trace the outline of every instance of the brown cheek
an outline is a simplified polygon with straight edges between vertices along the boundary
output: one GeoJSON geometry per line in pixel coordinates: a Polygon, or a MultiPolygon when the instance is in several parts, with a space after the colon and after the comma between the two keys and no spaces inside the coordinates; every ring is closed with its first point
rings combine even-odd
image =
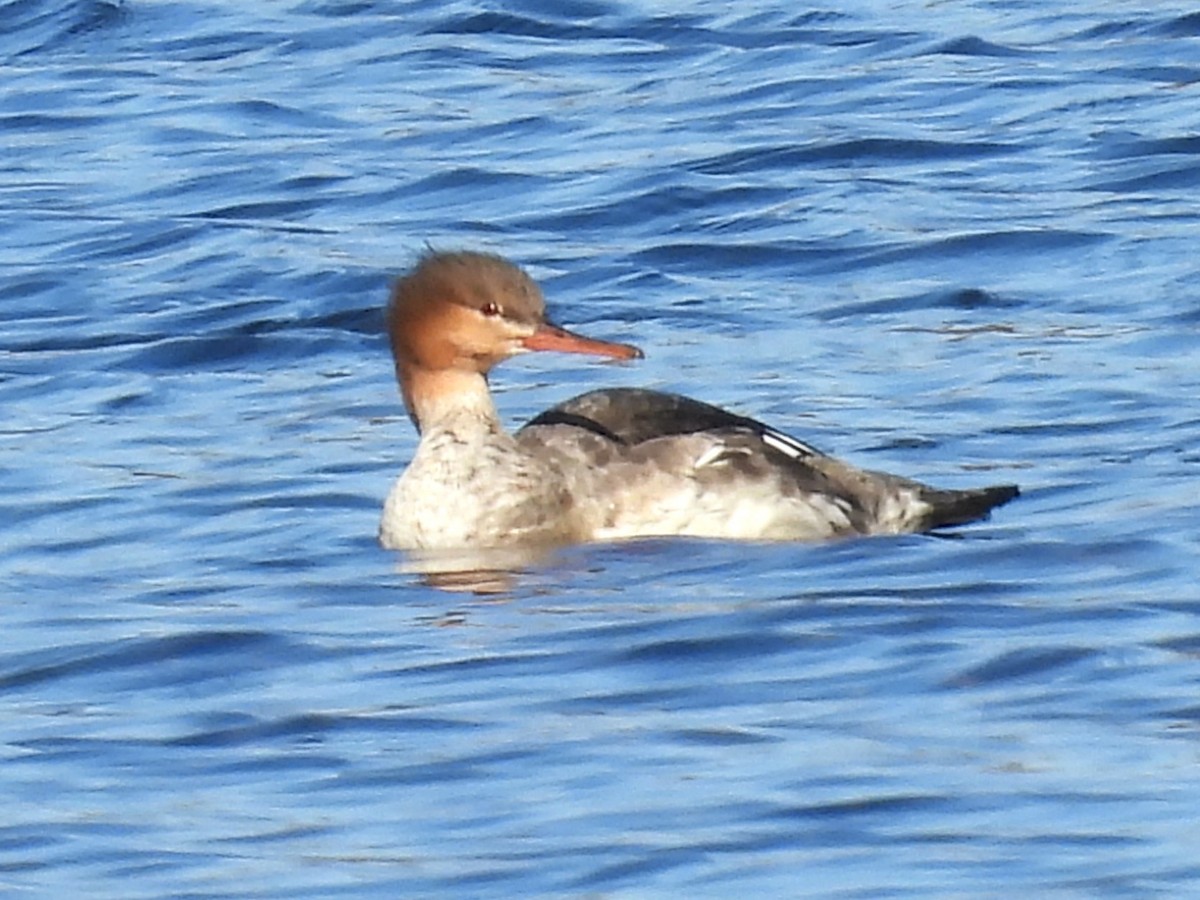
{"type": "Polygon", "coordinates": [[[395,353],[411,363],[423,368],[436,369],[448,367],[453,361],[454,350],[441,325],[433,316],[421,310],[396,314],[391,324],[390,335],[395,353]]]}
{"type": "Polygon", "coordinates": [[[485,368],[493,362],[492,355],[495,349],[495,334],[487,323],[470,311],[458,306],[450,306],[442,315],[442,320],[439,324],[439,333],[446,335],[453,335],[453,342],[448,338],[442,343],[443,351],[448,357],[443,364],[450,365],[458,358],[464,361],[470,360],[477,366],[485,368]]]}

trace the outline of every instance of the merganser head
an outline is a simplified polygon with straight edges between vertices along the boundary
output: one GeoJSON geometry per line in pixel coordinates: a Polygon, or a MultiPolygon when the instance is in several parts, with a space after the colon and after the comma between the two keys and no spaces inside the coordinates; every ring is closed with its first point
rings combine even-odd
{"type": "Polygon", "coordinates": [[[534,281],[521,269],[497,255],[465,251],[457,252],[431,252],[395,284],[387,310],[388,330],[398,374],[402,377],[407,366],[428,370],[458,369],[486,374],[494,365],[514,355],[528,351],[549,350],[600,355],[618,359],[640,358],[643,352],[630,345],[590,339],[563,329],[546,320],[543,295],[534,281]]]}

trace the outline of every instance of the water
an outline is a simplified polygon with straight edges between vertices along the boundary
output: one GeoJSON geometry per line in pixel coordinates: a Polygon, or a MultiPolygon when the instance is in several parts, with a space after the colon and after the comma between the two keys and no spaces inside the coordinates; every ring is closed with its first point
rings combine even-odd
{"type": "Polygon", "coordinates": [[[1200,889],[1198,744],[1200,372],[1196,186],[1200,185],[1200,17],[1184,3],[861,3],[732,11],[718,3],[127,3],[34,0],[3,3],[0,187],[0,584],[1,887],[12,896],[173,897],[486,896],[1182,896],[1200,889]],[[395,390],[379,313],[388,281],[427,245],[500,251],[530,268],[564,323],[647,350],[636,366],[554,357],[515,361],[495,377],[501,407],[513,424],[585,387],[620,383],[684,391],[767,419],[855,462],[953,486],[1017,480],[1025,496],[954,539],[911,537],[804,547],[661,541],[570,549],[533,565],[490,596],[438,589],[374,543],[381,498],[415,446],[395,390]]]}

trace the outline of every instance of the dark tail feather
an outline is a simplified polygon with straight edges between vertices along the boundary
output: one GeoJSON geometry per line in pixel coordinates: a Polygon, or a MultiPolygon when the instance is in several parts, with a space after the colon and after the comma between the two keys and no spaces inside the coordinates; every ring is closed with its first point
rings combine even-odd
{"type": "Polygon", "coordinates": [[[1019,488],[1015,485],[1001,485],[984,488],[963,490],[944,490],[932,489],[922,492],[921,499],[930,504],[931,508],[925,519],[922,530],[932,530],[960,525],[986,518],[992,509],[1008,502],[1019,495],[1019,488]]]}

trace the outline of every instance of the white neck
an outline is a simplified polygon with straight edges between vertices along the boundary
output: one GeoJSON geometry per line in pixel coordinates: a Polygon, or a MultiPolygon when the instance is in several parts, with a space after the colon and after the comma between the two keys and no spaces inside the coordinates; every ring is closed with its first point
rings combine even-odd
{"type": "Polygon", "coordinates": [[[499,428],[499,419],[484,375],[475,371],[452,369],[435,370],[403,365],[398,371],[403,397],[410,417],[419,432],[424,432],[448,420],[469,417],[499,428]]]}

